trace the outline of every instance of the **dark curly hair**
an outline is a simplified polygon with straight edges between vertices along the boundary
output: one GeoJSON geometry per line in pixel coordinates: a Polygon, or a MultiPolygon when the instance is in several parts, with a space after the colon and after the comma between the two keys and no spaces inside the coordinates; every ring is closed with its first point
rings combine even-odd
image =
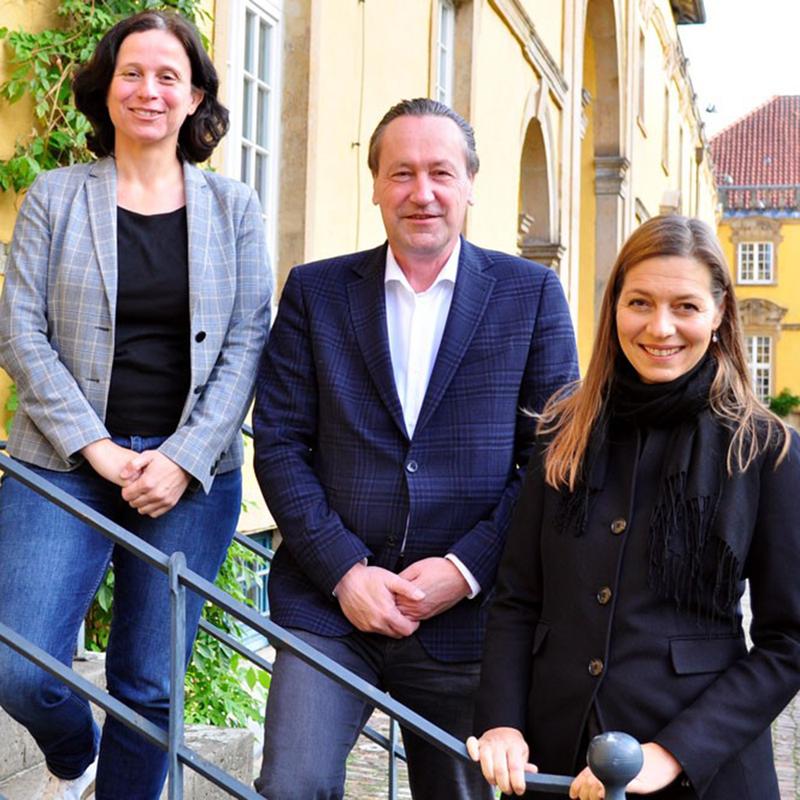
{"type": "Polygon", "coordinates": [[[131,34],[152,30],[168,31],[180,41],[190,61],[192,86],[205,94],[195,113],[186,118],[179,132],[178,143],[179,159],[195,163],[205,161],[229,129],[229,110],[217,100],[219,81],[215,67],[203,47],[196,29],[184,18],[175,12],[147,10],[121,20],[106,33],[98,44],[90,60],[77,71],[72,84],[76,106],[90,121],[93,131],[86,139],[90,150],[100,157],[114,154],[115,131],[106,106],[108,90],[112,80],[119,50],[124,39],[131,34]]]}

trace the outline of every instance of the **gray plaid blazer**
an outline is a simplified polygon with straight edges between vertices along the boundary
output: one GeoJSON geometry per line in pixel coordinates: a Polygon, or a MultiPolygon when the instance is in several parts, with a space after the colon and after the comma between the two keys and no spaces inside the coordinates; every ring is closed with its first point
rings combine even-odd
{"type": "MultiPolygon", "coordinates": [[[[19,407],[8,442],[11,455],[53,471],[68,471],[81,464],[80,448],[110,434],[103,423],[113,363],[117,284],[117,188],[115,162],[110,158],[42,173],[27,193],[15,226],[0,307],[0,363],[17,383],[19,407]]],[[[191,339],[191,384],[177,430],[162,444],[161,451],[191,474],[208,492],[215,474],[238,467],[243,461],[241,437],[237,434],[251,399],[258,357],[268,331],[271,285],[261,211],[255,192],[242,183],[184,164],[188,226],[191,339]]]]}

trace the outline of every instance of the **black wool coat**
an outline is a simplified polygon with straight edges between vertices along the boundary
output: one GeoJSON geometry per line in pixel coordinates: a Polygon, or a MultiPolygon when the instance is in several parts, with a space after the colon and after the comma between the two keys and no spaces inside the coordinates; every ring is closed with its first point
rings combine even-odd
{"type": "Polygon", "coordinates": [[[476,718],[476,733],[504,725],[521,729],[531,749],[531,759],[542,772],[573,775],[585,766],[586,729],[592,708],[602,729],[628,732],[641,742],[656,741],[674,755],[685,770],[671,786],[650,797],[672,800],[780,800],[768,726],[800,689],[800,436],[793,432],[789,456],[775,469],[775,451],[761,455],[745,474],[726,481],[715,525],[740,526],[746,543],[738,590],[749,580],[753,614],[752,647],[748,652],[739,611],[735,620],[711,620],[658,595],[648,580],[650,541],[649,523],[669,431],[611,430],[609,463],[604,488],[593,498],[584,535],[558,530],[560,495],[543,481],[543,442],[532,455],[498,575],[496,597],[490,614],[476,718]]]}

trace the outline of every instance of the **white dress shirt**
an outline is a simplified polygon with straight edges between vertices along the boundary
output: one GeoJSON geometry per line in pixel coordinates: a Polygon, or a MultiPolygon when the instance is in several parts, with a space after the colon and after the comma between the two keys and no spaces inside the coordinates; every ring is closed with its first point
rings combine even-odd
{"type": "MultiPolygon", "coordinates": [[[[408,437],[412,439],[439,349],[451,304],[456,280],[461,244],[459,238],[453,251],[429,288],[419,293],[413,290],[389,247],[387,251],[385,274],[385,298],[388,338],[395,384],[402,408],[408,437]]],[[[469,585],[471,600],[480,590],[480,586],[465,565],[454,554],[444,556],[456,566],[469,585]]]]}

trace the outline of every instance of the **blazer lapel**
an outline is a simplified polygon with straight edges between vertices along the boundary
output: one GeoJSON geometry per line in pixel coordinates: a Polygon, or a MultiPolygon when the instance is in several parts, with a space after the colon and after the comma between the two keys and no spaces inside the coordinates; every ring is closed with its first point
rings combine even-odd
{"type": "Polygon", "coordinates": [[[401,404],[396,390],[389,346],[386,315],[384,278],[386,253],[386,245],[376,249],[360,264],[354,268],[360,278],[349,283],[347,289],[350,314],[357,342],[369,373],[384,404],[400,431],[407,437],[401,404]]]}
{"type": "Polygon", "coordinates": [[[415,436],[428,423],[442,399],[472,340],[489,302],[495,280],[485,273],[485,255],[462,238],[462,247],[453,298],[437,356],[415,430],[415,436]]]}
{"type": "Polygon", "coordinates": [[[187,217],[189,286],[190,300],[190,313],[193,318],[198,309],[198,304],[203,294],[202,289],[204,274],[207,267],[209,251],[209,238],[214,220],[211,210],[211,198],[207,183],[200,169],[185,162],[183,166],[187,217]]]}
{"type": "Polygon", "coordinates": [[[115,161],[110,157],[99,160],[92,165],[86,182],[87,204],[89,212],[89,223],[94,244],[94,250],[97,259],[110,312],[110,318],[114,321],[116,314],[117,282],[117,185],[115,161]]]}

